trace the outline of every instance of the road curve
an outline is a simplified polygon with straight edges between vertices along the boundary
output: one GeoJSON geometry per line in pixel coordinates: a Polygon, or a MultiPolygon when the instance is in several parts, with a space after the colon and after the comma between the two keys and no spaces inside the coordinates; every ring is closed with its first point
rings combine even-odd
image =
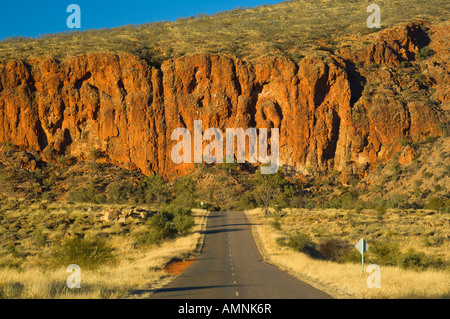
{"type": "Polygon", "coordinates": [[[322,299],[331,297],[324,292],[320,291],[271,265],[263,262],[261,256],[253,238],[248,220],[243,212],[212,212],[208,218],[206,233],[203,249],[194,262],[179,276],[167,285],[152,294],[150,299],[322,299]]]}

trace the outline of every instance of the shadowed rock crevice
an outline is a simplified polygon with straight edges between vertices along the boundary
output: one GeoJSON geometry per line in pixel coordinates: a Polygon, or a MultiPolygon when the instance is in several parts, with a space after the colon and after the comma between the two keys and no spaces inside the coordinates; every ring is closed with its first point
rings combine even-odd
{"type": "Polygon", "coordinates": [[[120,79],[117,81],[117,85],[119,89],[123,94],[123,96],[126,96],[127,95],[127,91],[126,90],[123,82],[122,79],[120,79]]]}
{"type": "Polygon", "coordinates": [[[54,124],[50,126],[51,132],[52,133],[54,134],[56,131],[61,129],[64,121],[64,112],[66,108],[64,101],[61,101],[59,109],[59,113],[60,115],[58,119],[54,124]]]}
{"type": "Polygon", "coordinates": [[[257,106],[259,95],[262,93],[263,87],[260,83],[255,83],[251,92],[249,103],[247,110],[250,116],[249,125],[249,127],[256,127],[256,120],[257,106]]]}
{"type": "Polygon", "coordinates": [[[39,145],[40,149],[40,150],[44,150],[48,144],[48,139],[46,134],[42,127],[41,123],[38,119],[35,124],[35,129],[39,145]]]}
{"type": "Polygon", "coordinates": [[[329,66],[325,64],[324,68],[324,72],[318,79],[315,85],[314,96],[314,103],[316,107],[320,106],[325,99],[330,90],[330,86],[328,82],[329,72],[329,66]]]}
{"type": "Polygon", "coordinates": [[[328,142],[323,150],[322,157],[322,162],[324,163],[335,158],[337,144],[339,137],[340,130],[341,120],[336,111],[332,110],[331,112],[332,120],[330,136],[329,142],[328,142]]]}
{"type": "Polygon", "coordinates": [[[76,80],[74,84],[74,88],[77,90],[79,90],[84,82],[91,78],[91,73],[89,70],[88,72],[81,77],[81,78],[76,80]]]}
{"type": "Polygon", "coordinates": [[[348,76],[348,80],[350,84],[351,96],[350,101],[350,105],[353,109],[354,104],[360,99],[364,90],[364,87],[367,81],[365,77],[360,74],[354,62],[349,61],[345,61],[347,74],[348,76]]]}
{"type": "MultiPolygon", "coordinates": [[[[407,38],[411,40],[412,44],[413,43],[420,49],[429,45],[431,41],[431,40],[428,34],[428,28],[427,26],[422,24],[423,25],[411,25],[411,26],[407,28],[407,38]]],[[[414,60],[415,56],[414,52],[408,52],[408,60],[414,60]]]]}

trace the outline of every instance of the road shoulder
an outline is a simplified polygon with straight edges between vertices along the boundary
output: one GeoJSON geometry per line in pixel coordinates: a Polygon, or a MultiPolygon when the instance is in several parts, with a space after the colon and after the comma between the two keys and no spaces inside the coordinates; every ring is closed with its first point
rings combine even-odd
{"type": "Polygon", "coordinates": [[[336,299],[351,299],[356,298],[349,293],[327,284],[321,282],[312,278],[306,274],[296,271],[280,262],[277,262],[273,257],[277,254],[268,250],[268,239],[261,236],[262,228],[264,227],[268,227],[261,219],[255,209],[251,211],[243,211],[250,225],[253,237],[263,259],[263,261],[276,267],[282,271],[293,276],[298,279],[310,285],[315,288],[324,292],[336,299]]]}

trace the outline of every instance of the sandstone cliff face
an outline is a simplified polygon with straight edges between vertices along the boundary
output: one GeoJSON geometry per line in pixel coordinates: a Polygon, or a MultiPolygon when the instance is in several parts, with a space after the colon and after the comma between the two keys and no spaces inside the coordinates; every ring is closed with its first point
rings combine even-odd
{"type": "Polygon", "coordinates": [[[185,127],[193,132],[193,120],[203,120],[203,130],[211,127],[220,128],[224,133],[226,128],[280,128],[280,164],[295,168],[298,173],[306,174],[311,168],[324,169],[331,168],[342,172],[344,176],[356,175],[362,177],[368,169],[386,161],[403,148],[399,142],[405,138],[415,142],[428,135],[437,136],[442,134],[439,123],[446,120],[441,106],[449,102],[448,83],[448,43],[445,36],[446,25],[435,28],[429,45],[434,51],[434,55],[421,64],[426,81],[434,90],[433,97],[438,103],[430,103],[430,97],[405,100],[403,92],[425,92],[417,80],[396,71],[402,61],[414,61],[416,52],[430,41],[415,24],[381,32],[377,42],[355,52],[345,49],[325,57],[311,57],[302,59],[297,65],[287,59],[264,57],[252,64],[230,57],[211,55],[196,55],[165,61],[159,70],[143,60],[128,54],[94,54],[77,56],[62,62],[50,58],[25,61],[0,62],[0,141],[13,143],[26,149],[42,152],[44,157],[66,154],[81,159],[94,149],[99,150],[109,162],[148,174],[158,173],[169,178],[184,173],[194,165],[188,164],[176,165],[171,159],[171,150],[176,141],[170,140],[174,128],[185,127]],[[377,63],[382,66],[370,72],[355,66],[359,60],[363,64],[377,63]]]}

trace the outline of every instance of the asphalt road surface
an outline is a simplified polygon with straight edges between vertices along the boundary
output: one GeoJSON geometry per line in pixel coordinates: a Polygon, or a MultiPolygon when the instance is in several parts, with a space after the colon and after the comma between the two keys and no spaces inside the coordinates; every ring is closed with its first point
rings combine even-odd
{"type": "Polygon", "coordinates": [[[326,293],[322,292],[269,264],[262,261],[261,256],[253,238],[248,220],[243,212],[212,212],[209,217],[206,229],[206,234],[203,249],[196,259],[185,271],[166,286],[152,294],[151,299],[314,299],[331,298],[326,293]]]}

